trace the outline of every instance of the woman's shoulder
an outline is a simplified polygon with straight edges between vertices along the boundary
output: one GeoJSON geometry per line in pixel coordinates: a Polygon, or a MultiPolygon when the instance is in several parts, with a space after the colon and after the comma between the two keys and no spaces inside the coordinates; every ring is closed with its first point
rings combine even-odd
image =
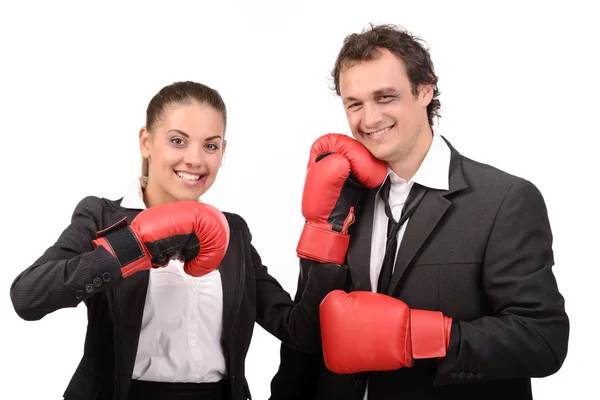
{"type": "Polygon", "coordinates": [[[102,197],[92,195],[88,195],[80,200],[77,204],[73,213],[73,217],[80,216],[88,216],[99,217],[106,213],[118,213],[122,207],[120,205],[122,199],[112,200],[102,197]]]}
{"type": "Polygon", "coordinates": [[[224,214],[229,224],[231,230],[241,230],[248,231],[249,229],[247,223],[244,219],[243,217],[236,213],[223,211],[222,213],[224,214]]]}

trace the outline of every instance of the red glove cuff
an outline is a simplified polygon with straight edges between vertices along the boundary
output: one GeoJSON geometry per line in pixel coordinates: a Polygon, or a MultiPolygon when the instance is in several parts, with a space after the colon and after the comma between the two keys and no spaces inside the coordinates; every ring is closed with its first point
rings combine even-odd
{"type": "Polygon", "coordinates": [[[418,310],[411,309],[410,315],[411,342],[413,359],[442,358],[446,356],[446,352],[449,345],[451,329],[452,319],[444,316],[441,312],[436,311],[418,310]]]}
{"type": "Polygon", "coordinates": [[[152,268],[151,258],[137,237],[128,227],[126,217],[116,223],[101,231],[97,232],[96,239],[92,241],[93,248],[99,247],[104,247],[120,264],[123,277],[126,277],[139,270],[152,268]]]}
{"type": "Polygon", "coordinates": [[[298,257],[323,263],[345,264],[346,255],[349,245],[350,235],[340,233],[330,230],[322,229],[307,222],[304,227],[296,250],[298,257]]]}

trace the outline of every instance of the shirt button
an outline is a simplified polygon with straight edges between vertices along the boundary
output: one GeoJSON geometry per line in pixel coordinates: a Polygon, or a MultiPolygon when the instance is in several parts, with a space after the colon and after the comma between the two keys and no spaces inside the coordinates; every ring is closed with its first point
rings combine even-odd
{"type": "Polygon", "coordinates": [[[190,343],[191,346],[196,346],[197,343],[196,340],[191,340],[190,343]]]}
{"type": "Polygon", "coordinates": [[[193,294],[195,292],[195,288],[193,287],[191,287],[188,289],[190,294],[193,294]]]}
{"type": "Polygon", "coordinates": [[[201,368],[201,363],[197,362],[195,362],[194,365],[195,370],[200,370],[201,368]]]}
{"type": "Polygon", "coordinates": [[[195,318],[195,314],[191,313],[189,318],[192,320],[196,319],[195,318]]]}

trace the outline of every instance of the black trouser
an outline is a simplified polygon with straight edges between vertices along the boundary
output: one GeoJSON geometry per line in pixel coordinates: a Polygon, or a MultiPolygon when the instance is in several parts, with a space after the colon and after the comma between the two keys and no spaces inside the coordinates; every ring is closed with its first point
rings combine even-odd
{"type": "Polygon", "coordinates": [[[227,387],[226,380],[222,380],[214,383],[169,383],[132,380],[129,391],[128,400],[223,400],[227,399],[227,387]]]}

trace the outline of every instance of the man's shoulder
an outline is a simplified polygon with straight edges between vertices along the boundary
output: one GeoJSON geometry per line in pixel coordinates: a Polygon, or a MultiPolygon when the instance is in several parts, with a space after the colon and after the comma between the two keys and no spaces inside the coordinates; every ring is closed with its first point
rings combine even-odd
{"type": "Polygon", "coordinates": [[[512,187],[516,184],[522,184],[527,182],[527,180],[521,176],[508,172],[496,166],[473,159],[463,155],[460,156],[462,171],[470,185],[475,186],[506,188],[512,187]]]}
{"type": "Polygon", "coordinates": [[[496,199],[502,201],[508,197],[513,198],[518,198],[527,202],[534,202],[538,203],[543,200],[543,195],[535,184],[529,180],[521,176],[508,172],[490,164],[478,161],[463,155],[459,155],[462,173],[469,187],[475,192],[487,199],[496,199]]]}

